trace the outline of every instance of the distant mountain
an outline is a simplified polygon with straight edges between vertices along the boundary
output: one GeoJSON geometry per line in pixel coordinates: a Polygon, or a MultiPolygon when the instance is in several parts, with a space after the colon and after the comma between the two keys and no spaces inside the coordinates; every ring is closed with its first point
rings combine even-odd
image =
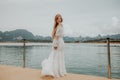
{"type": "Polygon", "coordinates": [[[112,41],[120,42],[120,34],[116,34],[112,35],[107,35],[103,36],[99,35],[95,37],[88,37],[82,38],[82,42],[102,42],[106,41],[106,38],[110,38],[111,42],[112,41]]]}
{"type": "MultiPolygon", "coordinates": [[[[45,37],[38,35],[35,36],[30,32],[24,29],[15,29],[17,30],[10,31],[6,31],[4,32],[0,31],[0,41],[4,42],[7,41],[12,41],[16,42],[17,41],[21,41],[22,39],[26,39],[27,41],[38,42],[51,42],[51,36],[47,36],[45,37]]],[[[63,37],[65,42],[95,42],[100,41],[109,37],[110,38],[113,40],[119,40],[120,42],[120,34],[109,35],[103,36],[102,37],[99,33],[99,35],[95,37],[88,37],[90,36],[86,37],[82,37],[82,36],[77,37],[73,37],[65,36],[63,37]]]]}
{"type": "Polygon", "coordinates": [[[17,29],[12,31],[8,31],[2,32],[0,30],[0,40],[3,41],[12,41],[24,39],[34,39],[35,37],[32,33],[24,29],[17,29]]]}
{"type": "Polygon", "coordinates": [[[103,36],[104,38],[108,37],[112,39],[119,40],[120,40],[120,34],[116,34],[112,35],[103,36]]]}

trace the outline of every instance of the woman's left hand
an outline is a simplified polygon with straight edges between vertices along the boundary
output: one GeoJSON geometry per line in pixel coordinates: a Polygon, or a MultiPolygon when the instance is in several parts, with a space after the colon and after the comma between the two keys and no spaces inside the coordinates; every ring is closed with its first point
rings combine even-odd
{"type": "Polygon", "coordinates": [[[55,51],[57,48],[57,46],[54,46],[55,51]]]}

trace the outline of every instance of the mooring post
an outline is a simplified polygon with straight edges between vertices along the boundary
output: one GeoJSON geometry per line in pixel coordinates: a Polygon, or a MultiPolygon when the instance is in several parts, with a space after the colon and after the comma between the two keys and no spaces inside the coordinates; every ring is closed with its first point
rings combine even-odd
{"type": "Polygon", "coordinates": [[[26,39],[23,39],[23,67],[24,69],[26,65],[25,64],[26,60],[25,59],[25,53],[26,51],[25,50],[26,46],[25,41],[26,43],[26,39]]]}
{"type": "Polygon", "coordinates": [[[111,79],[111,63],[110,50],[110,38],[107,38],[107,48],[108,60],[108,79],[111,79]]]}

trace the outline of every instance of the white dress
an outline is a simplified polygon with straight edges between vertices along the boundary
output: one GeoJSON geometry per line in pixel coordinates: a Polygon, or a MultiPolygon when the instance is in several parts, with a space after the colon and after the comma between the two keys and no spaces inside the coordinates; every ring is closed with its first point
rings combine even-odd
{"type": "Polygon", "coordinates": [[[42,69],[41,74],[44,75],[50,75],[56,77],[60,77],[65,75],[66,74],[67,74],[65,66],[64,53],[64,44],[63,35],[64,29],[62,25],[58,25],[57,28],[56,34],[55,35],[59,37],[58,39],[54,38],[52,43],[52,50],[49,56],[49,57],[42,61],[41,66],[42,64],[42,69]],[[57,49],[53,49],[55,48],[53,46],[57,46],[57,49]]]}

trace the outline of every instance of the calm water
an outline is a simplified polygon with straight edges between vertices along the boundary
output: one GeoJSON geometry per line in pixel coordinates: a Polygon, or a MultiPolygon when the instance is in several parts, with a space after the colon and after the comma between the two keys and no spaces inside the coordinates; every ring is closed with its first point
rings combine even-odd
{"type": "MultiPolygon", "coordinates": [[[[97,44],[79,43],[65,43],[65,60],[66,64],[67,72],[71,73],[84,74],[98,76],[102,76],[107,77],[107,49],[106,44],[97,44]]],[[[51,43],[27,43],[26,52],[26,67],[32,68],[41,69],[41,63],[44,59],[48,57],[52,49],[51,43]]],[[[22,68],[23,56],[23,50],[22,43],[0,43],[0,64],[7,65],[21,66],[22,68]]],[[[112,78],[120,78],[120,44],[111,44],[111,62],[112,74],[112,78]]]]}

